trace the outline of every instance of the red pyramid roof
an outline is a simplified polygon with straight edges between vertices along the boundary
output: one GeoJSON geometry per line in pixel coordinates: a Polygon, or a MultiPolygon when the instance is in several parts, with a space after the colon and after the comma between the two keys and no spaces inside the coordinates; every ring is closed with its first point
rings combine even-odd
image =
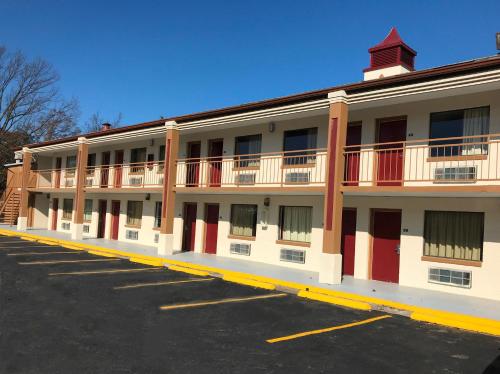
{"type": "Polygon", "coordinates": [[[392,47],[397,46],[401,46],[405,48],[410,52],[416,55],[417,53],[405,43],[404,43],[395,27],[392,27],[389,33],[384,40],[380,43],[369,49],[370,53],[375,51],[392,47]]]}

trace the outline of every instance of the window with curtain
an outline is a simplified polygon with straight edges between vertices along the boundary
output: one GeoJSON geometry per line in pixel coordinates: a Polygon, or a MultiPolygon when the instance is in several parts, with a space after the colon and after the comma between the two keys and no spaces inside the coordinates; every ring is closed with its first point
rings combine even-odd
{"type": "Polygon", "coordinates": [[[93,201],[92,199],[85,199],[84,210],[84,221],[89,222],[92,220],[93,201]]]}
{"type": "Polygon", "coordinates": [[[472,212],[429,211],[425,211],[424,236],[424,255],[427,256],[461,260],[482,261],[483,234],[484,226],[484,213],[472,212]]]}
{"type": "Polygon", "coordinates": [[[232,204],[231,207],[230,230],[230,234],[234,235],[241,236],[255,237],[256,233],[257,211],[257,205],[243,204],[232,204]]]}
{"type": "Polygon", "coordinates": [[[485,137],[480,137],[454,140],[442,139],[444,138],[462,137],[486,135],[489,133],[489,107],[474,108],[433,113],[431,113],[430,120],[430,139],[440,139],[442,140],[430,140],[430,157],[436,157],[487,154],[488,150],[488,144],[483,144],[488,139],[485,137]]]}
{"type": "Polygon", "coordinates": [[[235,138],[235,147],[236,163],[236,167],[255,167],[259,166],[261,149],[262,135],[258,134],[256,135],[240,136],[235,138]]]}
{"type": "Polygon", "coordinates": [[[314,153],[317,146],[317,128],[307,128],[309,129],[290,130],[284,132],[284,137],[283,150],[286,152],[284,161],[285,165],[297,165],[310,163],[315,161],[314,153]]]}
{"type": "Polygon", "coordinates": [[[279,232],[279,239],[284,240],[302,242],[310,243],[311,239],[312,223],[312,207],[306,206],[281,206],[280,209],[279,232]]]}
{"type": "Polygon", "coordinates": [[[133,226],[137,226],[137,227],[141,225],[142,219],[143,202],[141,201],[128,201],[127,204],[127,219],[126,221],[127,225],[133,226]]]}
{"type": "Polygon", "coordinates": [[[63,213],[62,218],[65,219],[70,220],[72,219],[73,203],[73,199],[63,199],[63,213]]]}
{"type": "Polygon", "coordinates": [[[156,202],[155,204],[154,223],[154,228],[160,228],[161,224],[161,218],[162,206],[162,202],[156,202]]]}

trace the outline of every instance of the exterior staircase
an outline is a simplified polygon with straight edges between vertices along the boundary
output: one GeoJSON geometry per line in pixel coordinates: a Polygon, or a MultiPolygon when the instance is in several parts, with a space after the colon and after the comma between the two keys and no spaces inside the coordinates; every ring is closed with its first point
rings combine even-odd
{"type": "Polygon", "coordinates": [[[17,219],[19,214],[20,194],[19,191],[11,190],[10,191],[6,191],[2,200],[0,200],[0,223],[3,224],[15,225],[17,223],[17,219]]]}

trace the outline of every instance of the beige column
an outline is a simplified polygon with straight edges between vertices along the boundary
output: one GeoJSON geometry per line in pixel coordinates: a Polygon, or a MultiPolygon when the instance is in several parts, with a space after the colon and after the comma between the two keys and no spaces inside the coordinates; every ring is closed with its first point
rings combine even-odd
{"type": "Polygon", "coordinates": [[[73,221],[71,229],[71,238],[74,240],[81,240],[83,236],[83,220],[85,196],[85,183],[88,153],[88,146],[85,138],[81,137],[78,140],[77,169],[76,167],[76,190],[73,204],[74,208],[73,221]]]}
{"type": "Polygon", "coordinates": [[[179,132],[175,121],[170,121],[165,123],[166,129],[165,158],[164,163],[164,172],[162,198],[162,212],[158,251],[159,254],[164,255],[173,254],[174,246],[173,234],[175,205],[175,185],[177,169],[176,161],[178,156],[179,136],[179,132]]]}
{"type": "Polygon", "coordinates": [[[344,170],[344,161],[343,152],[346,141],[348,118],[348,110],[347,99],[345,91],[338,91],[329,94],[330,106],[329,114],[328,135],[327,162],[324,208],[323,233],[323,251],[319,277],[319,281],[323,283],[337,284],[341,283],[342,273],[341,236],[342,221],[343,199],[341,188],[344,170]]]}
{"type": "Polygon", "coordinates": [[[24,147],[23,150],[23,161],[21,177],[20,202],[19,209],[19,213],[17,225],[17,230],[27,230],[28,212],[29,197],[28,186],[31,172],[31,168],[32,154],[28,148],[24,147]]]}

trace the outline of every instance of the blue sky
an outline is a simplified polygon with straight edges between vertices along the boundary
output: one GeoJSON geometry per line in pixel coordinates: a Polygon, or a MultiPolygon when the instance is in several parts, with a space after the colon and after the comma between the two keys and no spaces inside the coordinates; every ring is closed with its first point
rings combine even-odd
{"type": "Polygon", "coordinates": [[[28,55],[42,57],[52,63],[61,76],[60,87],[65,96],[79,98],[82,124],[96,110],[110,119],[121,111],[124,124],[131,124],[169,116],[190,113],[358,81],[362,79],[362,69],[368,65],[368,48],[381,41],[392,26],[396,26],[404,40],[418,52],[416,66],[420,69],[496,54],[494,34],[500,30],[500,1],[425,1],[283,1],[279,0],[141,1],[0,0],[0,43],[12,50],[20,49],[28,55]]]}

